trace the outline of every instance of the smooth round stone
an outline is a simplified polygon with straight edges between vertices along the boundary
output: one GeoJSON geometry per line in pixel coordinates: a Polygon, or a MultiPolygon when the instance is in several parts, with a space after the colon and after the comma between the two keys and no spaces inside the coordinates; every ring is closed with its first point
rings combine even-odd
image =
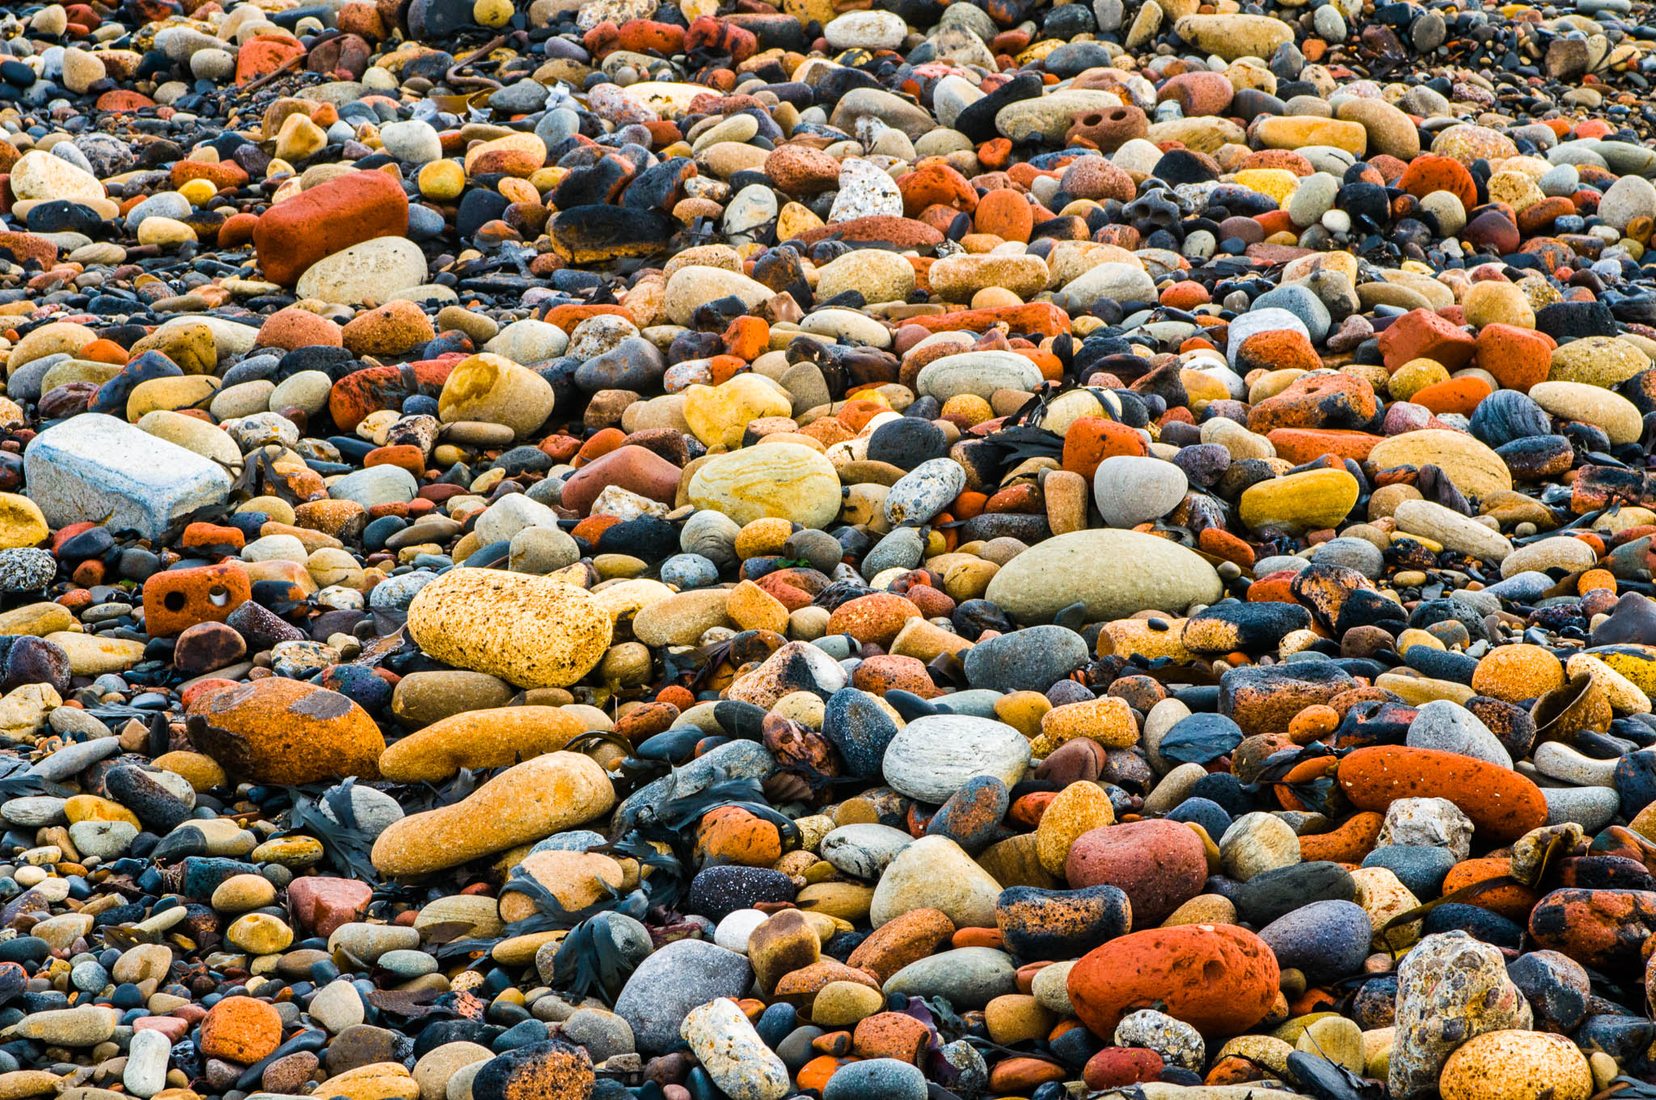
{"type": "Polygon", "coordinates": [[[910,1063],[891,1058],[873,1058],[847,1064],[836,1070],[823,1090],[823,1100],[925,1100],[928,1094],[926,1079],[919,1069],[910,1063]]]}
{"type": "Polygon", "coordinates": [[[884,422],[868,438],[867,458],[871,461],[884,462],[905,470],[912,470],[927,461],[944,457],[947,449],[944,433],[935,423],[911,415],[884,422]]]}
{"type": "Polygon", "coordinates": [[[909,723],[887,744],[882,763],[882,774],[889,785],[907,796],[933,804],[942,804],[968,780],[977,776],[995,776],[1010,788],[1022,778],[1030,760],[1029,742],[1013,726],[987,719],[952,714],[923,716],[909,723]]]}
{"type": "Polygon", "coordinates": [[[1001,890],[1000,884],[977,864],[957,843],[946,837],[932,835],[920,838],[897,852],[877,882],[870,905],[869,920],[876,929],[915,910],[934,909],[944,913],[958,927],[994,927],[996,900],[1001,890]]]}
{"type": "Polygon", "coordinates": [[[1114,455],[1100,463],[1093,477],[1093,499],[1106,525],[1112,528],[1130,528],[1164,516],[1182,501],[1190,488],[1184,471],[1172,463],[1145,457],[1114,455]]]}
{"type": "MultiPolygon", "coordinates": [[[[349,980],[337,979],[324,986],[312,999],[307,1010],[312,1020],[336,1035],[350,1027],[365,1022],[365,1007],[360,994],[349,980]]],[[[400,952],[394,950],[385,953],[391,956],[400,952]]]]}
{"type": "Polygon", "coordinates": [[[425,257],[417,245],[402,237],[383,237],[353,245],[319,260],[300,274],[295,293],[301,298],[317,298],[327,302],[349,305],[386,300],[395,292],[417,287],[425,281],[427,272],[425,257]]]}
{"type": "Polygon", "coordinates": [[[706,915],[715,921],[737,909],[754,907],[760,904],[792,901],[797,888],[788,876],[768,868],[733,865],[710,865],[698,872],[687,891],[685,904],[690,911],[706,915]]]}
{"type": "Polygon", "coordinates": [[[1447,700],[1433,700],[1422,705],[1408,729],[1405,743],[1412,747],[1452,751],[1507,768],[1512,766],[1511,757],[1495,736],[1479,718],[1458,704],[1447,700]]]}
{"type": "Polygon", "coordinates": [[[1299,969],[1313,982],[1327,981],[1355,973],[1369,953],[1373,927],[1364,909],[1350,901],[1326,900],[1311,903],[1284,915],[1263,928],[1259,935],[1274,952],[1281,967],[1299,969]]]}
{"type": "Polygon", "coordinates": [[[715,944],[728,950],[746,954],[752,933],[769,919],[770,915],[758,909],[743,909],[727,914],[718,924],[715,930],[714,940],[715,944]]]}
{"type": "Polygon", "coordinates": [[[127,821],[80,821],[69,826],[68,833],[77,850],[84,856],[107,860],[116,858],[125,853],[139,834],[139,829],[127,821]]]}
{"type": "Polygon", "coordinates": [[[629,1022],[641,1053],[654,1053],[668,1049],[679,1041],[681,1023],[693,1008],[721,997],[738,998],[745,995],[752,979],[752,971],[745,956],[699,940],[679,940],[668,944],[653,953],[631,973],[614,1006],[615,1012],[629,1022]]]}
{"type": "Polygon", "coordinates": [[[699,508],[714,510],[743,525],[764,518],[784,518],[811,528],[826,528],[840,514],[841,492],[839,478],[832,464],[819,452],[799,444],[775,443],[746,448],[716,457],[698,468],[689,485],[689,500],[699,508]]]}
{"type": "Polygon", "coordinates": [[[1012,957],[1001,951],[984,947],[967,947],[949,950],[919,959],[896,972],[883,985],[884,992],[926,997],[942,997],[958,1008],[981,1008],[994,998],[1016,991],[1016,970],[1012,957]]]}
{"type": "Polygon", "coordinates": [[[1222,864],[1227,874],[1241,882],[1246,882],[1257,875],[1300,862],[1299,841],[1291,826],[1281,818],[1265,812],[1253,812],[1238,818],[1218,841],[1222,864]]]}
{"type": "Polygon", "coordinates": [[[1094,829],[1077,838],[1071,847],[1065,865],[1065,879],[1074,888],[1109,884],[1123,890],[1131,901],[1134,920],[1147,924],[1159,923],[1184,902],[1201,893],[1208,874],[1205,851],[1202,841],[1190,827],[1166,820],[1148,819],[1094,829]]]}
{"type": "Polygon", "coordinates": [[[901,45],[910,30],[901,17],[886,11],[854,11],[838,17],[827,24],[823,31],[831,48],[838,50],[857,48],[874,50],[895,49],[901,45]]]}
{"type": "Polygon", "coordinates": [[[1372,579],[1377,579],[1383,571],[1384,561],[1381,551],[1372,543],[1360,538],[1350,537],[1338,537],[1318,546],[1312,556],[1312,561],[1319,564],[1328,564],[1353,569],[1372,579]]]}
{"type": "Polygon", "coordinates": [[[1621,395],[1604,388],[1583,382],[1550,380],[1532,386],[1528,395],[1544,410],[1562,420],[1575,420],[1593,424],[1604,430],[1614,445],[1637,442],[1642,431],[1642,418],[1637,407],[1621,395]]]}
{"type": "Polygon", "coordinates": [[[963,664],[968,682],[975,688],[1004,692],[1025,691],[1044,691],[1086,663],[1089,657],[1086,644],[1080,635],[1065,627],[1045,625],[1007,633],[981,642],[966,652],[963,664]]]}
{"type": "Polygon", "coordinates": [[[845,254],[818,269],[817,293],[820,300],[828,300],[848,291],[860,293],[867,302],[903,301],[914,291],[915,275],[913,267],[896,253],[867,249],[858,249],[845,254]]]}
{"type": "Polygon", "coordinates": [[[1057,535],[1017,555],[995,574],[984,596],[1021,622],[1045,621],[1072,603],[1083,603],[1085,621],[1093,622],[1124,618],[1146,609],[1182,614],[1193,604],[1216,602],[1223,588],[1212,565],[1192,551],[1171,541],[1133,531],[1087,530],[1057,535]],[[1112,563],[1109,569],[1098,568],[1100,561],[1112,563]]]}
{"type": "Polygon", "coordinates": [[[669,319],[675,324],[688,325],[696,308],[708,302],[729,296],[738,297],[749,310],[772,297],[774,293],[769,287],[737,272],[708,266],[689,265],[674,271],[667,281],[665,306],[669,319]]]}
{"type": "Polygon", "coordinates": [[[165,1086],[166,1071],[172,1044],[165,1033],[153,1028],[134,1032],[128,1048],[126,1065],[122,1072],[122,1082],[132,1095],[147,1098],[161,1091],[165,1086]]]}

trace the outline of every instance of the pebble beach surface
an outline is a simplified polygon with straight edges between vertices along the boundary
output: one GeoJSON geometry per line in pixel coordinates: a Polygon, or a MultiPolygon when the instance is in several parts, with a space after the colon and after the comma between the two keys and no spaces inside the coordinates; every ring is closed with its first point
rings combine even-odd
{"type": "Polygon", "coordinates": [[[1656,22],[1644,0],[1088,0],[93,0],[0,9],[0,1100],[1656,1100],[1656,263],[1656,22]]]}

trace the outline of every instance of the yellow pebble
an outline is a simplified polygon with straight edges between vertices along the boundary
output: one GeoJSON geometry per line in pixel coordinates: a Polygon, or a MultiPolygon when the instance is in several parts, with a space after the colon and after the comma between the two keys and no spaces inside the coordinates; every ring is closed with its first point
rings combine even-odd
{"type": "Polygon", "coordinates": [[[960,394],[950,398],[944,403],[941,414],[944,419],[962,420],[969,425],[975,425],[993,417],[994,410],[987,400],[974,394],[960,394]]]}
{"type": "Polygon", "coordinates": [[[474,23],[493,29],[504,27],[514,15],[514,6],[511,0],[475,0],[472,11],[474,23]]]}
{"type": "Polygon", "coordinates": [[[199,206],[212,199],[217,193],[216,189],[210,181],[198,178],[188,181],[178,188],[178,193],[188,200],[192,205],[199,206]]]}
{"type": "Polygon", "coordinates": [[[497,186],[498,191],[510,202],[540,205],[540,197],[534,186],[526,180],[515,177],[504,177],[497,186]]]}
{"type": "Polygon", "coordinates": [[[1015,306],[1023,304],[1022,299],[1015,293],[1005,288],[999,287],[985,287],[974,294],[970,304],[972,309],[981,309],[1008,306],[1015,306]]]}
{"type": "Polygon", "coordinates": [[[442,202],[452,201],[460,195],[464,188],[466,178],[464,170],[458,162],[449,160],[433,161],[421,168],[417,180],[422,195],[429,199],[442,202]]]}
{"type": "Polygon", "coordinates": [[[73,795],[66,800],[64,807],[65,816],[72,825],[85,821],[124,821],[141,830],[142,826],[134,814],[116,802],[89,794],[73,795]]]}

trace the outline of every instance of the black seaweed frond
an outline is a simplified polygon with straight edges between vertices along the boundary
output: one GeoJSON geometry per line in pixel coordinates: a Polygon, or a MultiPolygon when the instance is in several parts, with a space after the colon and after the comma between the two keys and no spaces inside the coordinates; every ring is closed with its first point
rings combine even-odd
{"type": "Polygon", "coordinates": [[[326,856],[335,869],[377,887],[380,879],[370,857],[373,840],[357,823],[351,797],[354,779],[348,778],[320,796],[334,816],[322,812],[322,801],[310,795],[296,792],[285,834],[304,833],[312,835],[322,842],[326,856]]]}

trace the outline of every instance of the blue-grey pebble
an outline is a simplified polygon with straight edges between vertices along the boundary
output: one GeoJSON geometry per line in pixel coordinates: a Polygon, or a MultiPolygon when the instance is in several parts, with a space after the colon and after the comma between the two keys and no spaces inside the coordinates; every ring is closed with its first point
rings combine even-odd
{"type": "Polygon", "coordinates": [[[1331,325],[1331,318],[1327,306],[1307,287],[1298,284],[1278,287],[1263,294],[1252,303],[1251,310],[1274,307],[1284,309],[1296,316],[1306,327],[1314,343],[1319,343],[1326,338],[1331,325]]]}
{"type": "Polygon", "coordinates": [[[824,1088],[823,1100],[927,1100],[927,1087],[925,1077],[918,1068],[907,1062],[891,1058],[874,1058],[848,1064],[837,1069],[824,1088]]]}
{"type": "Polygon", "coordinates": [[[1388,868],[1419,900],[1429,900],[1440,895],[1445,877],[1456,864],[1455,854],[1444,848],[1409,845],[1386,845],[1375,848],[1364,858],[1362,866],[1388,868]]]}
{"type": "Polygon", "coordinates": [[[1313,554],[1313,561],[1319,564],[1335,565],[1353,569],[1372,579],[1378,578],[1384,569],[1383,553],[1372,543],[1364,539],[1353,537],[1338,537],[1318,546],[1313,554]]]}
{"type": "Polygon", "coordinates": [[[971,687],[1008,692],[1027,690],[1044,692],[1054,683],[1087,663],[1089,653],[1085,640],[1075,631],[1056,625],[1040,625],[1001,635],[979,643],[966,653],[963,667],[971,687]]]}
{"type": "Polygon", "coordinates": [[[717,565],[710,559],[698,553],[681,553],[664,561],[659,572],[662,582],[683,590],[710,586],[718,582],[719,572],[717,565]]]}
{"type": "Polygon", "coordinates": [[[1350,901],[1326,900],[1313,903],[1284,915],[1262,929],[1259,935],[1274,952],[1281,967],[1300,969],[1312,983],[1332,980],[1357,972],[1369,953],[1373,927],[1362,907],[1350,901]]]}

